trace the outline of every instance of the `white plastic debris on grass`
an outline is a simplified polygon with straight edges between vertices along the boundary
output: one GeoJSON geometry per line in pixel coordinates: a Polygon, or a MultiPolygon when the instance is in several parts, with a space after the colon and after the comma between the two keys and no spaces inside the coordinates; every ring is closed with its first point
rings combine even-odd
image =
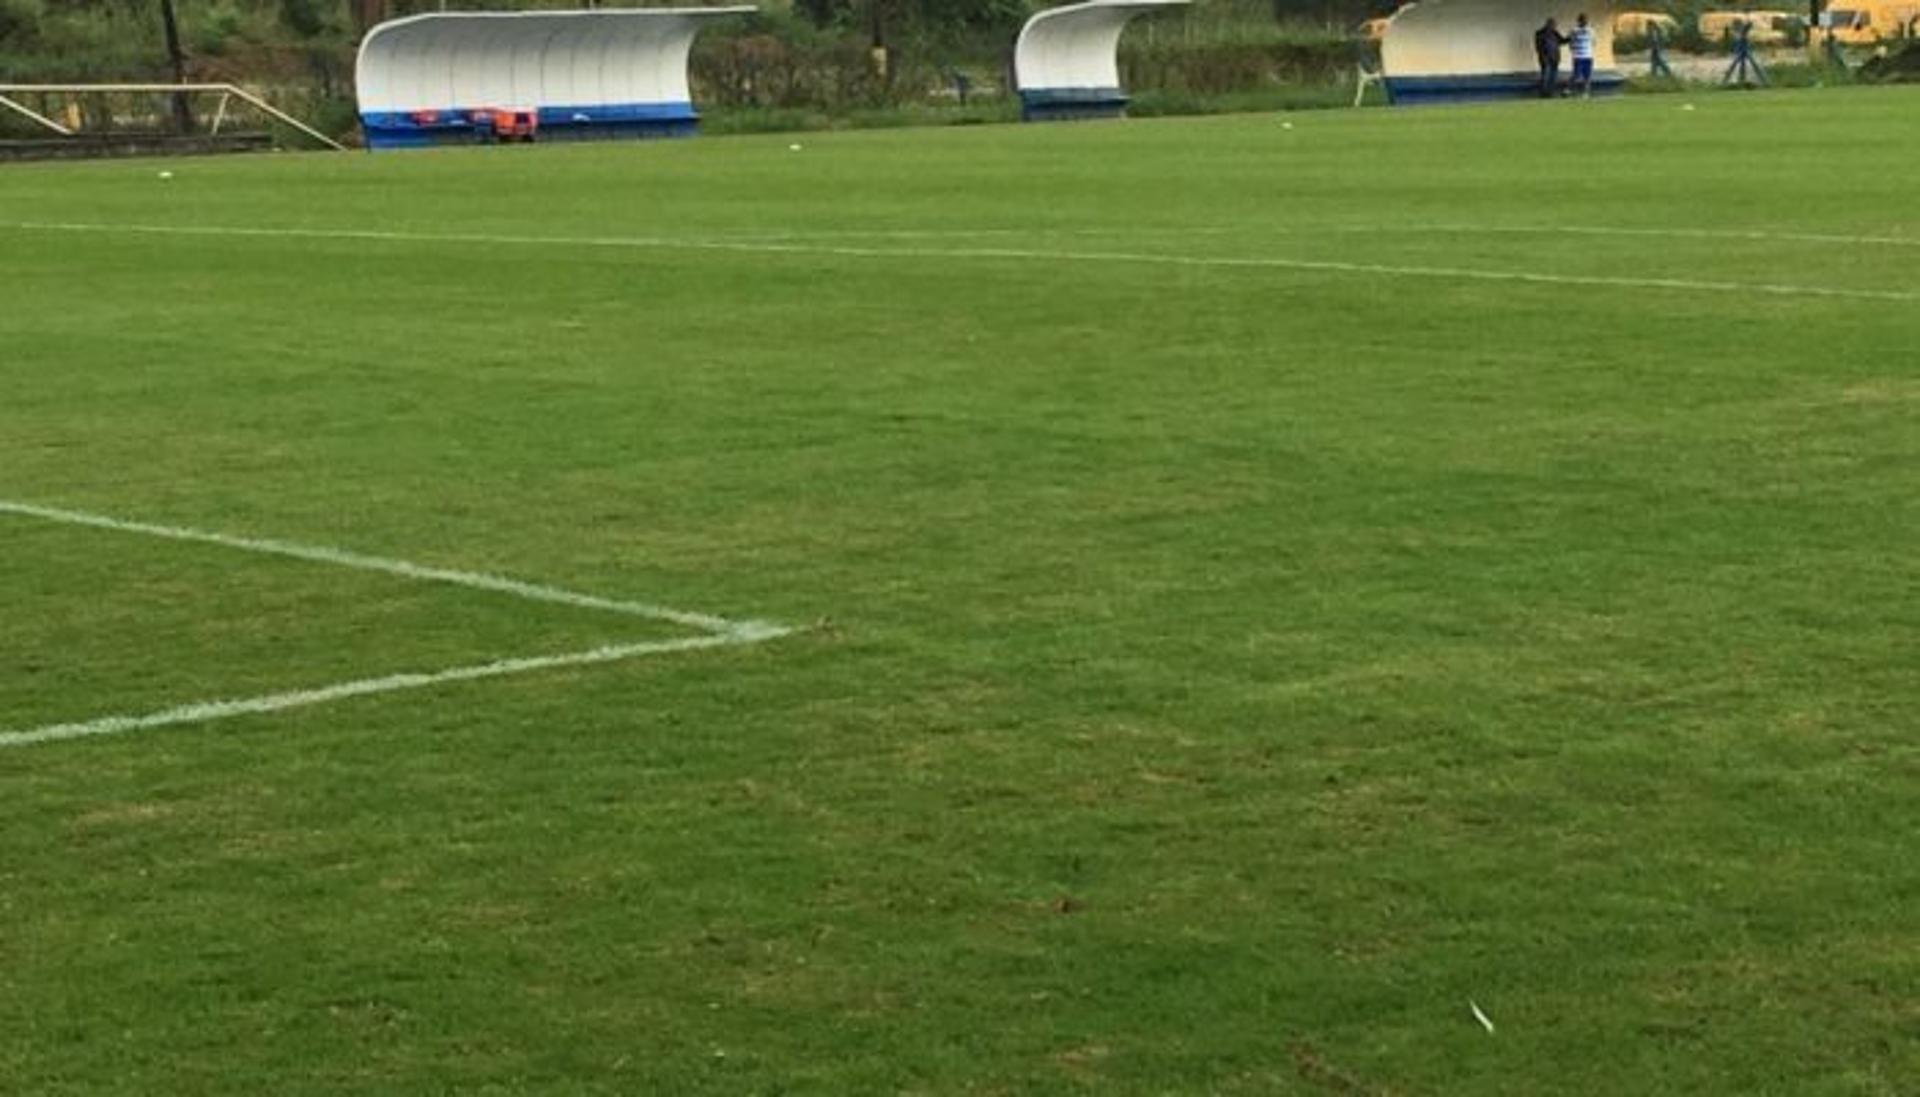
{"type": "Polygon", "coordinates": [[[1495,1027],[1493,1023],[1477,1004],[1477,1003],[1470,999],[1469,1004],[1473,1016],[1489,1034],[1494,1033],[1495,1027]]]}

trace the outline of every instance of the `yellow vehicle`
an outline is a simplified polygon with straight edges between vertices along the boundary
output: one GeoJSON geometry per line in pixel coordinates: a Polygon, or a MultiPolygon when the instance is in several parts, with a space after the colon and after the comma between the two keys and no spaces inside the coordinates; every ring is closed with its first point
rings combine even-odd
{"type": "Polygon", "coordinates": [[[1834,41],[1850,45],[1872,45],[1882,41],[1920,36],[1920,0],[1834,0],[1833,6],[1822,14],[1823,34],[1830,34],[1834,41]]]}
{"type": "Polygon", "coordinates": [[[1663,37],[1670,39],[1678,28],[1677,20],[1673,16],[1662,13],[1642,11],[1625,11],[1615,16],[1615,33],[1617,37],[1636,38],[1649,37],[1653,27],[1657,26],[1663,37]]]}
{"type": "Polygon", "coordinates": [[[1804,22],[1803,17],[1785,11],[1773,10],[1755,10],[1751,11],[1711,11],[1702,13],[1699,18],[1699,29],[1703,37],[1710,41],[1715,41],[1733,36],[1737,24],[1744,22],[1750,24],[1749,42],[1755,45],[1780,43],[1787,38],[1787,29],[1793,22],[1804,22]]]}

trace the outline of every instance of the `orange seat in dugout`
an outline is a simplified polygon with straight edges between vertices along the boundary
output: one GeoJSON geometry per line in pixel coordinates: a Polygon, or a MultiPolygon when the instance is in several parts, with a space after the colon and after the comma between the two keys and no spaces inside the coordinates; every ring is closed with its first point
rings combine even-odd
{"type": "Polygon", "coordinates": [[[519,109],[495,109],[493,113],[493,126],[496,134],[503,139],[530,141],[534,138],[538,124],[538,116],[536,111],[519,109]]]}

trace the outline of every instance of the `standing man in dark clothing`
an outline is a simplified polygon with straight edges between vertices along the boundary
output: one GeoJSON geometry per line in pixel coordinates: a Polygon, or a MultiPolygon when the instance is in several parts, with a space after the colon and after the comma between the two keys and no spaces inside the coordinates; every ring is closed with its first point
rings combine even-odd
{"type": "Polygon", "coordinates": [[[1549,17],[1533,36],[1540,72],[1539,93],[1542,98],[1552,97],[1556,90],[1562,48],[1571,40],[1560,33],[1555,19],[1549,17]]]}

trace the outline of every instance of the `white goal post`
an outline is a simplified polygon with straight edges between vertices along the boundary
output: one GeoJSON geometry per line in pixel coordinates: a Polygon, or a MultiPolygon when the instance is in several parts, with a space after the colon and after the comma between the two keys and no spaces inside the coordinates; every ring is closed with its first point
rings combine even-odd
{"type": "Polygon", "coordinates": [[[226,120],[230,104],[235,98],[333,150],[346,151],[346,147],[237,85],[220,83],[173,84],[161,83],[128,83],[124,84],[0,84],[0,106],[25,117],[63,137],[77,136],[75,129],[28,107],[13,97],[19,95],[154,94],[218,94],[220,98],[209,130],[216,136],[226,120]]]}

